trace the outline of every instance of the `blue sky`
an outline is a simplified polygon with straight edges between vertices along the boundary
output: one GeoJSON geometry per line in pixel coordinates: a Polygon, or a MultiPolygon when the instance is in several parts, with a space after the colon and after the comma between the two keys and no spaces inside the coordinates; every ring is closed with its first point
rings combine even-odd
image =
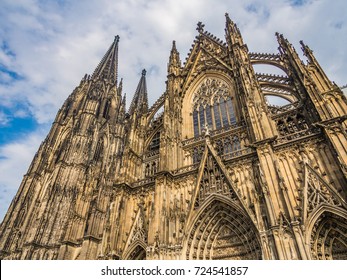
{"type": "Polygon", "coordinates": [[[46,135],[58,109],[86,73],[92,73],[94,69],[112,42],[115,35],[120,35],[119,65],[119,76],[124,78],[123,89],[127,94],[129,104],[138,82],[143,68],[147,69],[147,86],[151,105],[165,89],[167,63],[172,41],[175,40],[183,62],[196,35],[196,23],[201,20],[205,25],[205,29],[224,40],[225,15],[226,11],[240,28],[245,41],[252,52],[277,52],[277,43],[274,35],[277,31],[284,34],[300,53],[299,40],[303,39],[311,48],[330,78],[340,85],[347,84],[347,51],[347,24],[346,19],[347,1],[343,0],[228,0],[118,0],[78,1],[0,0],[0,11],[0,219],[1,221],[39,145],[46,135]]]}

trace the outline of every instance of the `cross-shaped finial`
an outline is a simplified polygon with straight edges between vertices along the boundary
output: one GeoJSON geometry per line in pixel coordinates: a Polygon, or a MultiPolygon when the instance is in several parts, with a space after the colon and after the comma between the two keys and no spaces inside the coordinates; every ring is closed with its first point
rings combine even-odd
{"type": "Polygon", "coordinates": [[[197,29],[199,33],[200,31],[200,33],[204,31],[204,26],[205,26],[202,22],[198,22],[196,30],[197,29]]]}

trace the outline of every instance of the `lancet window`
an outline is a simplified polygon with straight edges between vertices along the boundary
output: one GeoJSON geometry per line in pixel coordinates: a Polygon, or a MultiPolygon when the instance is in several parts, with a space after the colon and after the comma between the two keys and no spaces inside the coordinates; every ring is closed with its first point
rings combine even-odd
{"type": "Polygon", "coordinates": [[[111,100],[107,100],[104,107],[103,114],[103,118],[106,118],[107,120],[108,116],[111,102],[109,101],[111,100]]]}
{"type": "Polygon", "coordinates": [[[94,160],[97,161],[101,158],[103,153],[104,143],[103,139],[102,138],[98,141],[95,151],[94,156],[94,160]]]}
{"type": "Polygon", "coordinates": [[[230,88],[223,80],[207,78],[201,85],[195,94],[193,102],[193,117],[194,137],[201,135],[206,128],[207,125],[210,130],[215,130],[232,126],[236,124],[236,118],[231,95],[230,88]]]}

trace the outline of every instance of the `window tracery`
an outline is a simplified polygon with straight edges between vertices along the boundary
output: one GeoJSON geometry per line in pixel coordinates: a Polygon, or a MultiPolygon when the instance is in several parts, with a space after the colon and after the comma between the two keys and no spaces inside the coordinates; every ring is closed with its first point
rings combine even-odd
{"type": "Polygon", "coordinates": [[[297,133],[297,132],[308,129],[309,128],[305,118],[302,114],[295,114],[297,115],[286,116],[288,117],[278,119],[276,123],[280,136],[284,136],[297,133]]]}
{"type": "Polygon", "coordinates": [[[208,125],[209,129],[214,130],[231,126],[236,124],[236,120],[235,113],[230,92],[230,87],[223,81],[218,79],[206,78],[195,94],[193,101],[193,117],[194,137],[196,137],[203,133],[206,124],[208,125]]]}

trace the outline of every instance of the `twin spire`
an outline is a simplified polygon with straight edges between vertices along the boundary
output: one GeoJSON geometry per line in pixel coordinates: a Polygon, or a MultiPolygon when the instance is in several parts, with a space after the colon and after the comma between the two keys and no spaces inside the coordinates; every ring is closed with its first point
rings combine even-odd
{"type": "MultiPolygon", "coordinates": [[[[114,40],[110,47],[102,59],[92,75],[92,80],[107,80],[113,84],[117,85],[118,72],[118,50],[119,38],[118,34],[114,39],[114,40]]],[[[148,111],[148,98],[146,82],[146,70],[144,69],[129,109],[129,115],[133,114],[135,111],[145,113],[148,111]]],[[[228,14],[226,14],[226,28],[227,38],[233,44],[237,43],[242,44],[242,38],[239,30],[234,22],[230,18],[228,14]]],[[[180,63],[179,54],[176,48],[175,42],[174,40],[170,56],[169,67],[169,72],[176,73],[175,69],[180,67],[180,63]]],[[[201,33],[204,31],[204,25],[199,21],[197,28],[198,32],[201,33]]]]}
{"type": "Polygon", "coordinates": [[[131,103],[129,110],[129,114],[132,115],[136,110],[136,112],[147,113],[148,109],[148,99],[146,81],[146,71],[144,68],[142,71],[142,75],[141,77],[134,96],[131,103]]]}
{"type": "MultiPolygon", "coordinates": [[[[118,46],[120,37],[117,35],[114,40],[110,47],[100,62],[92,75],[92,80],[106,80],[116,85],[118,77],[118,46]]],[[[148,101],[146,81],[146,72],[145,68],[142,72],[142,75],[131,104],[130,107],[129,112],[131,115],[135,111],[148,112],[148,101]]]]}
{"type": "Polygon", "coordinates": [[[116,35],[112,44],[104,56],[92,75],[92,79],[105,79],[111,82],[112,83],[117,84],[118,72],[118,48],[119,38],[120,38],[117,34],[117,37],[116,35]]]}

